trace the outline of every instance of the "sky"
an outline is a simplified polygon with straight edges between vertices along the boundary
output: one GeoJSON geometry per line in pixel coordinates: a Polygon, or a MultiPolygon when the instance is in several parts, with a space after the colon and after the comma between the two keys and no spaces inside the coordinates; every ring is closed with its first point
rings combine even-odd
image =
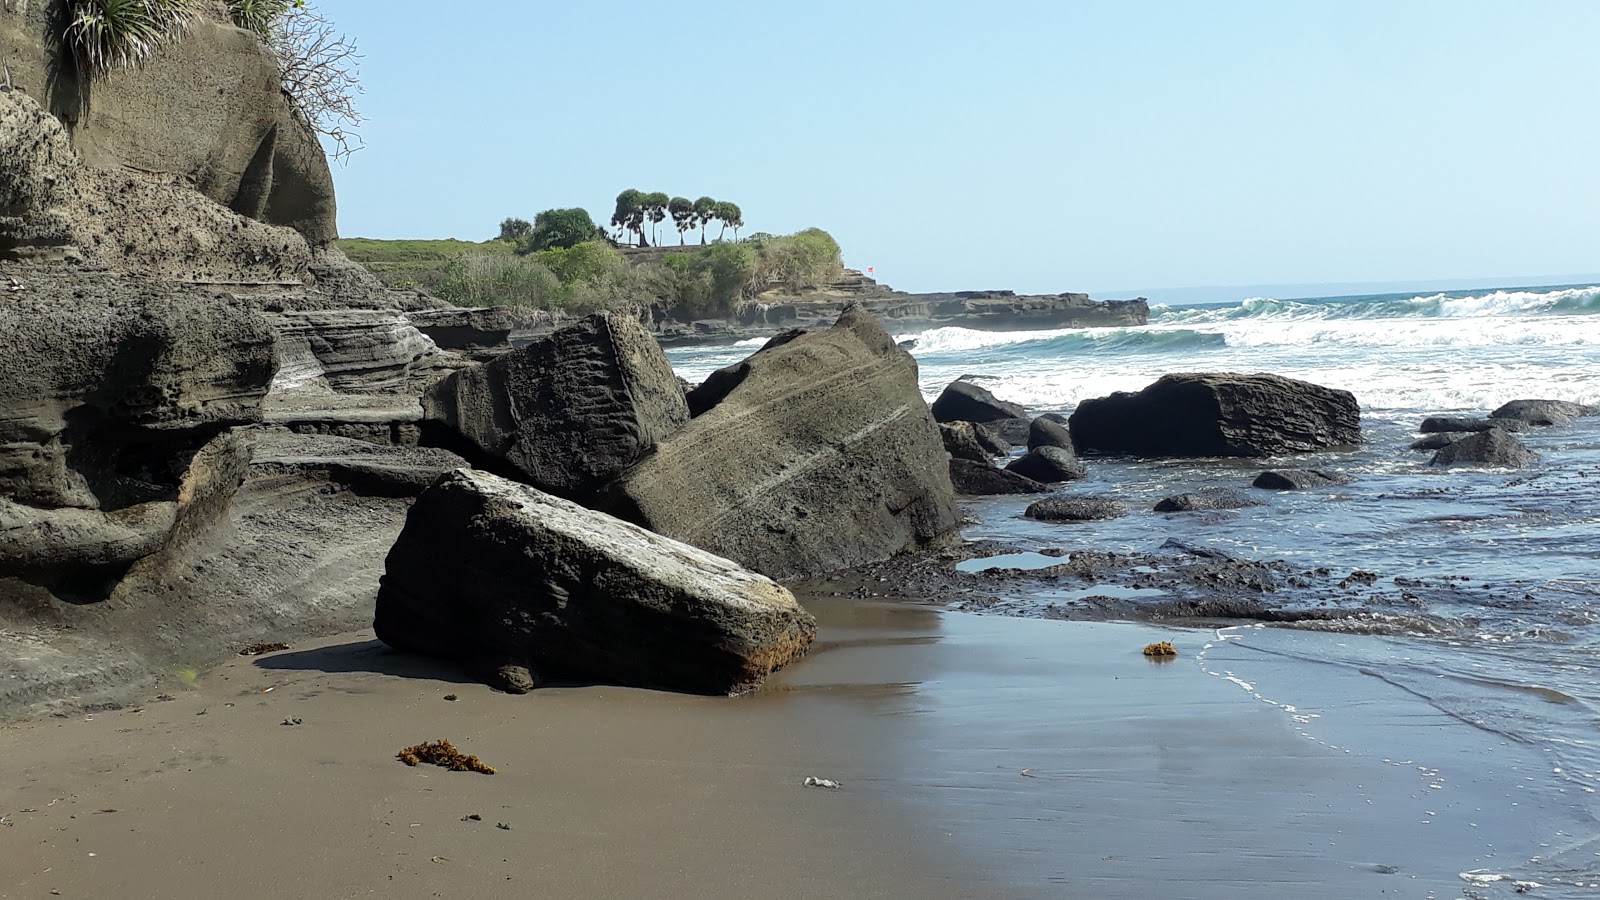
{"type": "Polygon", "coordinates": [[[841,242],[846,262],[901,290],[1089,291],[1101,297],[1191,286],[1425,282],[1539,283],[1551,277],[1600,271],[1600,130],[1594,48],[1600,45],[1600,2],[1406,2],[967,2],[702,0],[698,3],[360,0],[313,0],[361,49],[365,148],[335,170],[343,236],[487,239],[508,215],[530,219],[543,208],[583,206],[605,225],[623,188],[736,201],[750,230],[780,233],[821,226],[841,242]]]}

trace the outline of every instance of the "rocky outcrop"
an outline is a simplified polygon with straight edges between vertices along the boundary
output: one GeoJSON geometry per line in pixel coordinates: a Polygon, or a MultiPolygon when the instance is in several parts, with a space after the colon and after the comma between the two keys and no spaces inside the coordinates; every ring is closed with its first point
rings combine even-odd
{"type": "Polygon", "coordinates": [[[988,462],[976,462],[964,459],[951,459],[949,465],[949,476],[955,492],[960,495],[982,496],[1043,493],[1049,490],[1047,485],[1010,470],[998,468],[988,462]]]}
{"type": "Polygon", "coordinates": [[[1265,505],[1260,501],[1243,492],[1227,488],[1203,488],[1195,491],[1165,498],[1154,505],[1154,511],[1163,513],[1221,510],[1234,510],[1265,505]]]}
{"type": "Polygon", "coordinates": [[[1538,460],[1538,455],[1529,449],[1516,438],[1503,430],[1495,428],[1456,441],[1439,450],[1430,461],[1431,466],[1469,465],[1490,468],[1521,468],[1538,460]]]}
{"type": "Polygon", "coordinates": [[[932,412],[938,423],[962,422],[985,423],[1026,416],[1025,410],[1020,405],[1000,400],[985,388],[969,381],[957,381],[947,386],[932,405],[932,412]]]}
{"type": "Polygon", "coordinates": [[[1438,432],[1426,435],[1410,444],[1409,449],[1416,451],[1424,451],[1437,450],[1457,441],[1473,435],[1476,432],[1438,432]]]}
{"type": "Polygon", "coordinates": [[[689,420],[688,406],[670,364],[650,334],[633,317],[599,312],[540,341],[487,363],[458,371],[429,388],[422,399],[426,420],[461,436],[475,452],[505,464],[520,480],[564,497],[592,501],[594,494],[689,420]]]}
{"type": "Polygon", "coordinates": [[[1495,428],[1501,428],[1508,431],[1520,431],[1524,425],[1521,421],[1509,418],[1498,420],[1469,417],[1453,417],[1436,416],[1425,418],[1418,429],[1423,434],[1470,432],[1480,432],[1495,428]]]}
{"type": "Polygon", "coordinates": [[[952,458],[968,460],[988,465],[993,453],[979,442],[977,431],[972,422],[939,423],[939,429],[943,445],[952,458]]]}
{"type": "Polygon", "coordinates": [[[16,94],[25,93],[38,100],[71,129],[73,145],[92,168],[109,172],[137,171],[174,184],[190,185],[215,203],[260,222],[293,228],[316,246],[336,237],[336,210],[333,183],[325,155],[317,139],[290,110],[284,100],[277,66],[254,36],[227,23],[219,11],[204,11],[186,35],[159,50],[140,67],[117,67],[90,82],[80,79],[54,39],[66,17],[67,0],[35,0],[0,5],[0,56],[16,94]]]}
{"type": "Polygon", "coordinates": [[[1042,521],[1065,522],[1099,521],[1124,517],[1129,511],[1125,503],[1111,498],[1089,497],[1054,497],[1029,504],[1024,513],[1026,517],[1042,521]]]}
{"type": "Polygon", "coordinates": [[[1157,457],[1264,457],[1350,445],[1360,440],[1360,410],[1353,394],[1275,375],[1218,373],[1167,375],[1138,393],[1117,393],[1108,397],[1083,401],[1069,419],[1070,432],[1079,451],[1157,457]]]}
{"type": "Polygon", "coordinates": [[[1064,423],[1042,415],[1030,423],[1027,443],[1027,447],[1031,450],[1043,447],[1055,447],[1071,452],[1075,451],[1068,426],[1064,423]]]}
{"type": "Polygon", "coordinates": [[[1006,466],[1006,470],[1042,483],[1055,483],[1081,479],[1087,476],[1087,470],[1071,451],[1052,446],[1043,446],[1029,451],[1006,466]]]}
{"type": "Polygon", "coordinates": [[[511,349],[512,333],[542,329],[550,333],[556,330],[554,317],[547,313],[520,313],[505,307],[471,308],[451,308],[411,311],[406,316],[416,328],[442,349],[456,351],[478,362],[486,362],[511,349]]]}
{"type": "Polygon", "coordinates": [[[1568,401],[1532,399],[1510,401],[1490,413],[1490,419],[1516,421],[1538,427],[1556,426],[1570,424],[1575,418],[1600,415],[1600,408],[1568,401]]]}
{"type": "Polygon", "coordinates": [[[1351,479],[1343,474],[1316,469],[1275,469],[1261,472],[1252,483],[1252,487],[1260,489],[1285,491],[1290,490],[1302,490],[1341,485],[1350,483],[1351,479]]]}
{"type": "Polygon", "coordinates": [[[805,654],[815,636],[816,623],[784,588],[723,558],[490,474],[461,471],[444,476],[419,498],[387,559],[373,627],[382,641],[397,649],[468,661],[476,668],[521,665],[544,675],[708,693],[731,693],[748,687],[805,654]]]}
{"type": "Polygon", "coordinates": [[[818,573],[885,558],[902,549],[944,542],[957,529],[943,440],[918,389],[916,364],[868,314],[852,307],[829,329],[802,333],[766,347],[696,390],[700,397],[715,381],[717,400],[625,473],[612,488],[609,509],[656,532],[722,555],[776,579],[818,573]]]}

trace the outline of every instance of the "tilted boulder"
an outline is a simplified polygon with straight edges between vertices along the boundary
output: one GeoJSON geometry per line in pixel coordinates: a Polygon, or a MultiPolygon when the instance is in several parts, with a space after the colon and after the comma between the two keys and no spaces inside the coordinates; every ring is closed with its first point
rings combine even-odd
{"type": "Polygon", "coordinates": [[[946,450],[918,385],[916,362],[865,311],[851,306],[832,327],[799,334],[762,350],[705,382],[696,394],[714,384],[721,399],[660,444],[615,482],[607,508],[654,531],[714,552],[775,578],[797,577],[884,559],[900,550],[945,541],[957,528],[946,450]]]}
{"type": "Polygon", "coordinates": [[[1052,483],[1076,480],[1086,477],[1087,471],[1084,465],[1076,459],[1072,452],[1055,446],[1044,446],[1029,451],[1006,466],[1006,470],[1040,482],[1052,483]]]}
{"type": "Polygon", "coordinates": [[[443,476],[416,501],[386,562],[373,625],[380,640],[398,649],[461,660],[480,670],[525,665],[543,675],[709,693],[727,693],[746,688],[804,655],[816,635],[815,621],[783,587],[728,560],[491,474],[461,470],[443,476]]]}
{"type": "MultiPolygon", "coordinates": [[[[964,423],[971,427],[978,442],[990,456],[1006,456],[1010,454],[1013,448],[1012,443],[1002,436],[989,424],[964,423]]],[[[962,423],[949,423],[953,425],[958,425],[962,423]]]]}
{"type": "Polygon", "coordinates": [[[1120,392],[1104,398],[1082,401],[1068,421],[1078,451],[1157,457],[1265,457],[1355,444],[1360,438],[1360,409],[1353,394],[1271,374],[1169,374],[1137,393],[1120,392]]]}
{"type": "Polygon", "coordinates": [[[1490,420],[1515,420],[1529,425],[1545,427],[1570,424],[1575,418],[1600,415],[1600,407],[1593,406],[1567,401],[1535,399],[1512,400],[1490,413],[1490,420]]]}
{"type": "Polygon", "coordinates": [[[1438,450],[1462,439],[1472,436],[1476,432],[1438,432],[1436,433],[1428,434],[1410,444],[1409,449],[1416,451],[1438,450]]]}
{"type": "Polygon", "coordinates": [[[1430,466],[1471,465],[1494,468],[1519,468],[1537,461],[1539,457],[1512,435],[1500,429],[1491,429],[1454,442],[1439,450],[1430,461],[1430,466]]]}
{"type": "Polygon", "coordinates": [[[982,423],[1027,416],[1024,408],[1017,404],[999,400],[988,390],[970,381],[956,381],[945,388],[931,406],[935,420],[942,422],[964,421],[982,423]]]}
{"type": "Polygon", "coordinates": [[[988,462],[979,462],[963,459],[951,459],[949,466],[950,480],[957,494],[971,496],[983,496],[1043,493],[1049,490],[1047,485],[1010,470],[998,468],[988,462]]]}
{"type": "Polygon", "coordinates": [[[524,481],[557,495],[585,501],[690,419],[678,379],[653,337],[634,317],[599,312],[526,347],[485,364],[456,371],[429,388],[423,398],[424,417],[461,435],[476,451],[503,462],[524,481]]]}

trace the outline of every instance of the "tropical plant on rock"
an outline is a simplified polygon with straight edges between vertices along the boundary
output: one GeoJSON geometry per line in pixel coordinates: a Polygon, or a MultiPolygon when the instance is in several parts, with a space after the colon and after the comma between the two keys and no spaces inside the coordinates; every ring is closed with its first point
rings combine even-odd
{"type": "Polygon", "coordinates": [[[201,4],[196,0],[74,0],[69,5],[64,41],[81,75],[91,77],[104,74],[116,66],[134,66],[142,64],[162,46],[175,40],[188,30],[201,4]]]}

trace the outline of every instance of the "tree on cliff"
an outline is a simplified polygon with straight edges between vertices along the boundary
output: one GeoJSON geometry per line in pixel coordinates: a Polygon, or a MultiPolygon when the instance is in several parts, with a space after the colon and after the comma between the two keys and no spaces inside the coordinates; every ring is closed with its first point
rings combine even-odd
{"type": "Polygon", "coordinates": [[[708,196],[703,196],[693,202],[693,213],[695,220],[695,225],[700,231],[700,242],[703,246],[706,242],[706,228],[716,217],[717,201],[708,196]]]}
{"type": "Polygon", "coordinates": [[[534,252],[570,248],[578,244],[596,240],[604,235],[595,224],[587,211],[581,208],[547,209],[538,214],[523,246],[522,252],[534,252]]]}
{"type": "Polygon", "coordinates": [[[649,220],[652,224],[652,236],[655,243],[659,245],[659,233],[654,227],[666,219],[670,198],[667,194],[659,192],[653,192],[645,195],[642,201],[642,205],[649,220]]]}
{"type": "Polygon", "coordinates": [[[643,233],[643,226],[646,216],[644,201],[647,195],[636,189],[629,188],[623,191],[617,196],[615,210],[610,224],[622,229],[627,233],[636,233],[640,246],[648,246],[643,233]]]}
{"type": "Polygon", "coordinates": [[[673,219],[674,225],[680,236],[680,246],[684,245],[684,235],[686,231],[694,227],[695,219],[694,204],[685,197],[672,197],[668,203],[668,211],[673,219]]]}
{"type": "Polygon", "coordinates": [[[728,227],[733,228],[735,240],[737,240],[738,229],[743,227],[742,212],[739,206],[731,202],[721,201],[716,203],[715,218],[721,222],[723,227],[719,235],[719,242],[723,237],[728,227]]]}

